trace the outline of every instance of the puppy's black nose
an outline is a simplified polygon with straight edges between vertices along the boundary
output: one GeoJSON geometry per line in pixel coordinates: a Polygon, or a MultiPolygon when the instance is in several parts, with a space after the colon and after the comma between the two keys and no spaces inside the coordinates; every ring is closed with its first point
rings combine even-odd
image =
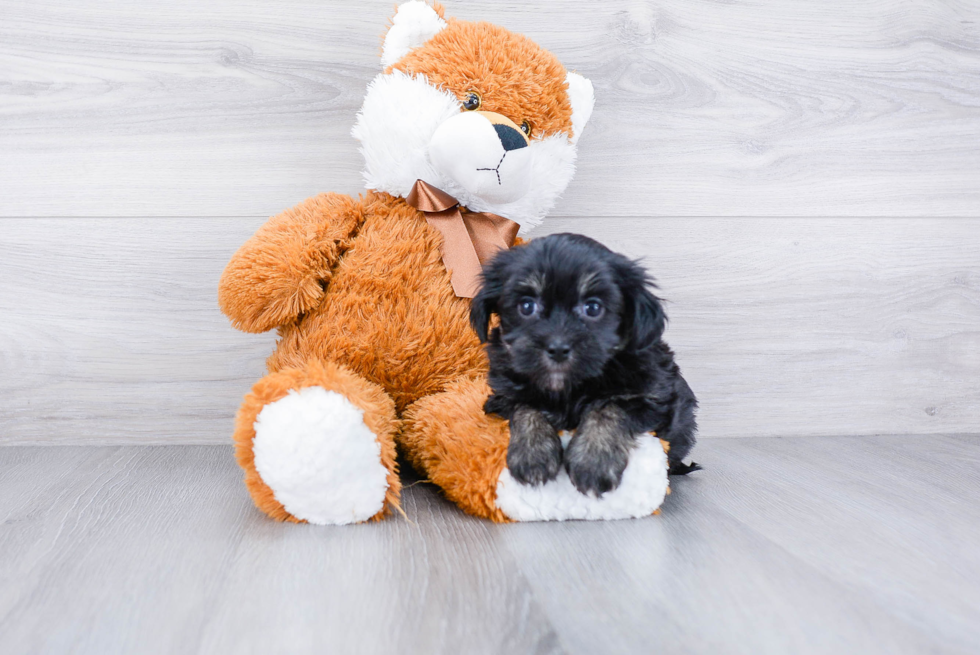
{"type": "Polygon", "coordinates": [[[568,359],[571,349],[569,345],[564,340],[558,339],[553,339],[548,343],[547,350],[549,358],[557,363],[563,362],[568,359]]]}

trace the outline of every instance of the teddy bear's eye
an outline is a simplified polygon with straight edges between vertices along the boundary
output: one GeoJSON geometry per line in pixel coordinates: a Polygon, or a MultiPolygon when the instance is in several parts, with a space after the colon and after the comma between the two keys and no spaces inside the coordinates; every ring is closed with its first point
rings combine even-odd
{"type": "Polygon", "coordinates": [[[482,99],[478,93],[474,91],[468,91],[462,103],[463,108],[469,111],[471,111],[479,109],[482,103],[482,99]]]}
{"type": "Polygon", "coordinates": [[[522,122],[520,127],[526,136],[530,136],[531,132],[531,124],[526,120],[522,122]]]}

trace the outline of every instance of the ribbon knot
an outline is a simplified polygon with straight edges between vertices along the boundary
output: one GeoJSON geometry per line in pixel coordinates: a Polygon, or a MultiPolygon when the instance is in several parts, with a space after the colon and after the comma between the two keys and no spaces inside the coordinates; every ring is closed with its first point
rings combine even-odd
{"type": "Polygon", "coordinates": [[[513,247],[520,224],[496,214],[481,212],[469,212],[461,208],[457,200],[443,191],[421,180],[417,180],[413,188],[406,198],[407,203],[425,214],[427,222],[443,235],[442,260],[450,272],[453,289],[458,297],[473,298],[479,289],[482,265],[488,261],[500,250],[513,247]]]}

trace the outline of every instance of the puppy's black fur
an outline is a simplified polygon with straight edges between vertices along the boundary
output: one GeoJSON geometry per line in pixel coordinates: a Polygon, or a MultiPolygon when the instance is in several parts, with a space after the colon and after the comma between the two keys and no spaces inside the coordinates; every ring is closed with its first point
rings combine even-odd
{"type": "Polygon", "coordinates": [[[661,340],[666,319],[660,300],[650,291],[655,285],[640,265],[581,235],[557,234],[499,253],[483,270],[483,286],[471,304],[471,322],[482,342],[486,342],[490,363],[489,383],[493,391],[484,410],[510,420],[511,438],[506,461],[513,477],[526,484],[539,484],[555,478],[563,463],[579,491],[599,495],[618,487],[637,434],[654,431],[671,445],[668,455],[670,474],[685,474],[701,467],[683,462],[695,443],[697,399],[681,375],[670,348],[661,340]],[[564,454],[557,433],[561,430],[576,431],[564,454]],[[500,325],[489,331],[493,314],[499,315],[500,325]]]}

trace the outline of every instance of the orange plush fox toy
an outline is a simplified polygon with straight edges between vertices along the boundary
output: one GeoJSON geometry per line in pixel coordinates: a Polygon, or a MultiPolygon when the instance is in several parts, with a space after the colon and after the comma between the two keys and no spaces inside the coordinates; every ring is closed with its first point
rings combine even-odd
{"type": "Polygon", "coordinates": [[[269,373],[255,384],[238,412],[234,442],[247,487],[257,507],[274,519],[321,524],[343,524],[381,518],[399,505],[400,484],[396,464],[396,443],[409,461],[466,512],[496,521],[631,517],[650,514],[660,506],[667,488],[666,457],[655,437],[640,438],[619,488],[596,499],[577,493],[566,475],[537,488],[520,485],[506,471],[507,422],[482,412],[487,395],[485,353],[468,323],[469,299],[476,288],[480,263],[540,222],[573,176],[577,140],[593,109],[592,85],[529,40],[495,25],[444,18],[442,7],[415,0],[399,6],[383,43],[382,72],[371,82],[352,131],[365,158],[366,193],[358,199],[325,192],[269,220],[234,256],[220,279],[219,304],[236,328],[253,333],[277,329],[281,338],[268,363],[269,373]]]}

